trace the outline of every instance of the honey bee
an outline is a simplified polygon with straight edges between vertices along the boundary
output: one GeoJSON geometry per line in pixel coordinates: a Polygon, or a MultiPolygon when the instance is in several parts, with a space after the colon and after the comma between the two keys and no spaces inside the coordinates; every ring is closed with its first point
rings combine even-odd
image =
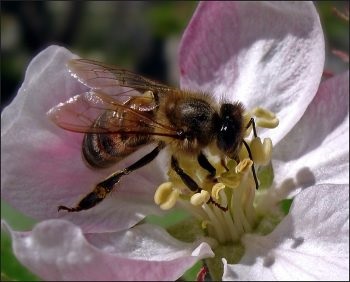
{"type": "MultiPolygon", "coordinates": [[[[87,164],[94,168],[108,168],[147,144],[155,144],[154,149],[129,166],[114,173],[101,182],[74,207],[59,206],[57,210],[65,210],[72,212],[90,209],[103,200],[116,186],[122,177],[146,165],[156,158],[160,151],[166,147],[172,152],[171,159],[171,167],[177,174],[188,188],[195,193],[203,190],[198,185],[179,165],[178,157],[182,154],[188,154],[196,157],[200,166],[207,170],[210,177],[215,177],[216,170],[208,160],[202,150],[213,143],[224,155],[237,160],[241,144],[245,145],[251,158],[249,147],[243,138],[246,128],[252,126],[256,136],[255,124],[253,119],[245,126],[243,117],[244,107],[240,102],[218,104],[206,93],[182,90],[164,85],[126,70],[85,59],[75,59],[68,62],[68,69],[72,75],[82,83],[90,88],[90,91],[75,96],[51,109],[48,114],[53,122],[64,129],[85,134],[82,145],[82,155],[87,164]]],[[[252,169],[257,188],[258,186],[255,171],[253,165],[252,169]]],[[[209,201],[216,204],[211,198],[209,201]]]]}

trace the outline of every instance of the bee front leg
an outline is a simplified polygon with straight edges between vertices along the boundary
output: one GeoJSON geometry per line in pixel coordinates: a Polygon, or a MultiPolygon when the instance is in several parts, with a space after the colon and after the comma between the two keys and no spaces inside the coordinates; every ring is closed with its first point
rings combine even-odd
{"type": "MultiPolygon", "coordinates": [[[[198,193],[203,189],[200,187],[198,185],[189,175],[185,173],[179,165],[178,160],[173,156],[172,155],[171,161],[171,165],[172,169],[176,172],[188,188],[192,191],[196,193],[198,193]]],[[[208,202],[213,204],[224,211],[227,211],[228,209],[227,207],[223,207],[212,199],[212,197],[211,196],[208,202]]],[[[210,164],[208,160],[206,161],[210,164]]]]}
{"type": "Polygon", "coordinates": [[[200,166],[209,172],[209,176],[210,178],[214,178],[216,174],[216,170],[214,166],[212,166],[212,165],[207,158],[203,153],[204,152],[200,152],[200,153],[197,158],[197,160],[200,166]]]}
{"type": "Polygon", "coordinates": [[[255,137],[257,137],[257,134],[255,122],[254,118],[251,118],[248,123],[246,127],[247,130],[251,125],[253,129],[254,138],[255,137]]]}
{"type": "Polygon", "coordinates": [[[92,208],[103,200],[113,189],[123,176],[127,175],[137,169],[142,167],[146,165],[156,158],[159,153],[165,146],[163,143],[159,143],[158,146],[149,153],[128,167],[113,174],[109,177],[103,181],[96,185],[93,191],[88,194],[80,201],[76,207],[70,208],[62,205],[58,207],[58,211],[62,210],[66,210],[69,212],[78,212],[82,210],[86,210],[92,208]]]}
{"type": "MultiPolygon", "coordinates": [[[[253,129],[253,131],[254,137],[257,138],[257,134],[255,122],[254,118],[251,118],[246,127],[248,129],[251,125],[253,129]]],[[[253,164],[251,168],[253,175],[256,186],[256,190],[258,190],[259,186],[259,185],[255,169],[254,164],[253,162],[253,164]]],[[[254,162],[252,155],[251,151],[249,146],[243,138],[243,143],[246,148],[250,159],[254,162]]]]}
{"type": "MultiPolygon", "coordinates": [[[[256,186],[256,190],[258,190],[259,186],[259,185],[255,169],[254,164],[255,163],[253,163],[252,167],[251,167],[254,179],[256,186]]],[[[242,141],[244,145],[245,146],[249,156],[250,160],[252,160],[254,162],[253,160],[252,154],[249,146],[245,140],[243,138],[243,141],[242,141]]]]}

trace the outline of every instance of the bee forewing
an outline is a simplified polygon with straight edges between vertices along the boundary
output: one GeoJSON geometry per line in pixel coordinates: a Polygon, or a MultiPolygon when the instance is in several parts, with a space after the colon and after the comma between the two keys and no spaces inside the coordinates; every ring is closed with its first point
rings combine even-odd
{"type": "MultiPolygon", "coordinates": [[[[113,102],[112,104],[103,99],[99,95],[94,92],[90,91],[75,96],[63,103],[61,103],[50,109],[47,114],[54,123],[63,128],[69,130],[77,132],[96,132],[97,129],[91,127],[94,122],[101,114],[107,110],[114,110],[113,102]]],[[[108,132],[108,129],[101,128],[97,132],[108,132]]]]}
{"type": "Polygon", "coordinates": [[[115,87],[119,87],[120,85],[118,82],[117,77],[110,71],[107,68],[92,62],[93,61],[74,59],[76,60],[71,60],[66,64],[71,74],[82,83],[87,86],[93,89],[99,89],[115,87]]]}
{"type": "Polygon", "coordinates": [[[75,59],[68,62],[67,66],[71,74],[83,84],[93,89],[100,89],[104,92],[110,95],[118,95],[118,93],[127,91],[130,96],[142,94],[147,90],[154,91],[166,92],[174,88],[172,88],[127,70],[112,66],[109,66],[95,61],[84,59],[75,59]],[[131,93],[133,89],[134,93],[131,93]]]}

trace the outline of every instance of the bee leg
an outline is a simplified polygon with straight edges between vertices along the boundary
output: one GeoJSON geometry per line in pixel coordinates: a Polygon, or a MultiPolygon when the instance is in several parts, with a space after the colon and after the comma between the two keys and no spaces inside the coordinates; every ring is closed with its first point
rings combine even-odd
{"type": "MultiPolygon", "coordinates": [[[[249,128],[251,125],[253,128],[253,132],[255,139],[257,136],[257,134],[255,122],[254,118],[251,118],[246,127],[247,128],[249,128]]],[[[253,163],[252,167],[252,171],[254,179],[256,186],[256,191],[259,187],[258,180],[256,174],[255,168],[253,163]]],[[[250,149],[248,145],[244,139],[243,142],[248,152],[249,157],[254,163],[250,149]]]]}
{"type": "Polygon", "coordinates": [[[244,144],[246,148],[250,159],[253,161],[252,170],[253,175],[256,186],[256,190],[258,190],[259,186],[258,181],[256,174],[255,168],[254,166],[254,162],[252,156],[251,151],[249,146],[243,138],[243,144],[244,144]]]}
{"type": "Polygon", "coordinates": [[[253,127],[253,131],[254,137],[257,137],[257,134],[255,122],[254,118],[251,118],[246,127],[247,129],[251,126],[253,127]]]}
{"type": "Polygon", "coordinates": [[[209,176],[210,178],[214,178],[216,174],[216,169],[212,165],[207,158],[203,153],[204,152],[200,152],[200,153],[197,158],[198,162],[202,168],[203,168],[209,172],[209,176]]]}
{"type": "MultiPolygon", "coordinates": [[[[192,191],[196,193],[198,193],[203,189],[200,187],[198,185],[190,176],[183,171],[179,165],[178,161],[173,155],[171,158],[171,165],[172,169],[176,172],[188,188],[192,191]]],[[[224,211],[227,211],[228,209],[227,207],[223,207],[213,200],[211,196],[208,202],[213,204],[224,211]]]]}
{"type": "Polygon", "coordinates": [[[122,170],[116,172],[109,177],[103,181],[97,184],[93,191],[88,194],[80,201],[76,207],[70,208],[63,206],[58,206],[58,211],[62,210],[66,210],[69,212],[76,212],[89,209],[93,207],[99,203],[112,191],[116,184],[120,181],[121,177],[129,174],[135,170],[142,167],[146,165],[156,158],[159,152],[164,148],[165,144],[161,142],[157,147],[137,161],[126,168],[122,170]]]}

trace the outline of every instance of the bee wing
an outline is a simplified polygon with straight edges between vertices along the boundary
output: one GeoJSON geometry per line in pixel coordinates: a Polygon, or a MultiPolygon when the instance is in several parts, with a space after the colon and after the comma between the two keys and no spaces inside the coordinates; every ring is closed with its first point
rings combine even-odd
{"type": "Polygon", "coordinates": [[[100,89],[104,92],[111,92],[105,90],[115,87],[125,87],[136,90],[142,93],[148,90],[160,93],[164,93],[177,88],[170,87],[139,75],[127,70],[112,66],[107,65],[96,61],[85,59],[73,59],[68,62],[67,66],[72,75],[85,85],[93,89],[100,89]]]}
{"type": "Polygon", "coordinates": [[[142,111],[130,108],[129,106],[121,103],[106,94],[93,91],[89,91],[75,96],[63,103],[61,103],[49,110],[48,115],[53,122],[62,128],[70,131],[84,133],[101,133],[114,134],[118,133],[131,134],[145,134],[167,136],[175,138],[179,138],[179,134],[177,130],[161,121],[157,121],[151,117],[147,111],[142,111]],[[100,116],[108,111],[111,117],[107,124],[95,124],[95,122],[100,116]]]}

